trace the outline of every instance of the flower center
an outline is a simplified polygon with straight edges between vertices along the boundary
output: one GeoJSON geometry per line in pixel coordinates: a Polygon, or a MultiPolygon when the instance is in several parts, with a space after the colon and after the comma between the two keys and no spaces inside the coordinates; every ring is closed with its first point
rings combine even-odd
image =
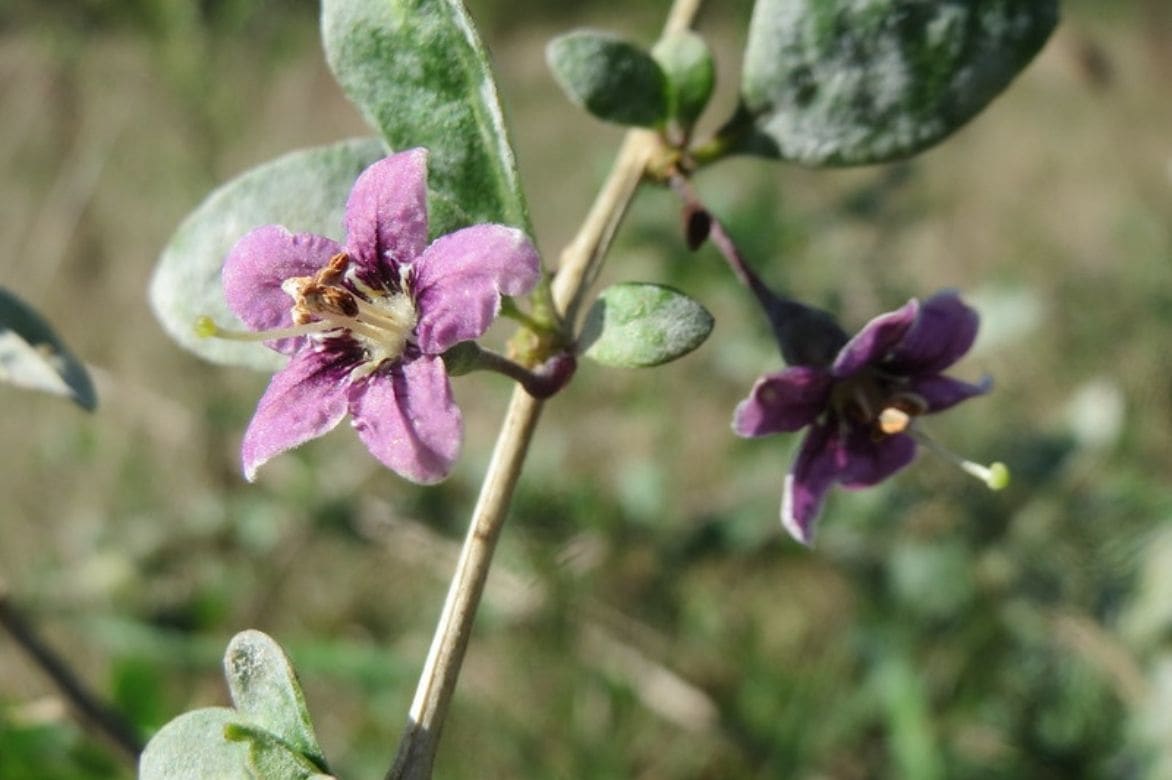
{"type": "Polygon", "coordinates": [[[895,380],[870,370],[865,370],[837,384],[832,391],[830,406],[841,417],[871,427],[876,438],[903,433],[909,430],[915,417],[927,412],[928,402],[918,394],[900,388],[895,380]]]}
{"type": "Polygon", "coordinates": [[[313,332],[331,335],[340,329],[352,337],[365,349],[366,357],[361,372],[363,376],[375,370],[383,361],[396,359],[401,356],[417,323],[417,313],[411,296],[405,291],[387,292],[372,289],[353,274],[345,273],[350,259],[345,253],[338,253],[314,276],[288,278],[281,287],[293,299],[292,318],[296,326],[305,326],[313,332]]]}

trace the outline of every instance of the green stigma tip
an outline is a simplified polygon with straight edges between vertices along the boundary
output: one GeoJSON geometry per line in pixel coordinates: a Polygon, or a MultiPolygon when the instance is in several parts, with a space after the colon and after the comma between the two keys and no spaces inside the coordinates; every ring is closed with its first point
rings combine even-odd
{"type": "Polygon", "coordinates": [[[989,473],[986,482],[989,488],[995,491],[999,491],[1007,487],[1010,482],[1010,473],[1007,467],[1002,462],[995,462],[989,466],[989,473]]]}
{"type": "Polygon", "coordinates": [[[204,315],[197,318],[194,324],[194,331],[197,336],[201,338],[210,338],[217,335],[219,329],[210,317],[204,315]]]}

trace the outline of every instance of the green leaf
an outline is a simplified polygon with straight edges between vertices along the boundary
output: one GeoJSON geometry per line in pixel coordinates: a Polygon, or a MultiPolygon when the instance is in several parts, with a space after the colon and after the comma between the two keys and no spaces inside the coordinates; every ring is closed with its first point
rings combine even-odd
{"type": "Polygon", "coordinates": [[[181,224],[162,254],[151,281],[150,298],[156,316],[176,342],[212,362],[272,370],[282,365],[285,359],[260,343],[198,337],[194,329],[197,318],[205,314],[222,327],[248,330],[229,309],[223,294],[220,274],[225,257],[235,242],[253,228],[268,224],[281,224],[295,232],[313,232],[342,240],[344,207],[352,185],[362,170],[388,153],[377,139],[355,139],[328,146],[294,152],[253,169],[213,191],[181,224]]]}
{"type": "Polygon", "coordinates": [[[260,780],[306,780],[325,777],[317,766],[273,734],[264,729],[248,724],[235,722],[227,725],[224,736],[230,741],[245,743],[248,747],[248,765],[254,777],[260,780]]]}
{"type": "Polygon", "coordinates": [[[229,708],[205,708],[183,714],[170,721],[150,740],[139,760],[139,780],[205,780],[210,777],[225,780],[252,780],[253,776],[248,767],[248,746],[242,743],[229,741],[224,734],[229,725],[241,721],[240,715],[229,708]]]}
{"type": "Polygon", "coordinates": [[[714,322],[712,316],[702,305],[680,292],[669,287],[646,283],[625,283],[610,287],[602,293],[588,312],[580,341],[585,356],[602,364],[627,368],[655,366],[678,358],[697,348],[711,332],[714,322]]]}
{"type": "Polygon", "coordinates": [[[5,289],[0,288],[0,380],[18,386],[72,398],[79,406],[92,411],[97,405],[96,395],[85,367],[66,347],[47,322],[30,306],[5,289]]]}
{"type": "Polygon", "coordinates": [[[668,116],[668,85],[663,69],[648,53],[638,46],[607,33],[585,30],[578,30],[554,39],[547,47],[547,61],[557,81],[572,101],[600,119],[624,125],[651,127],[661,125],[668,116]]]}
{"type": "Polygon", "coordinates": [[[715,87],[715,65],[708,47],[701,36],[691,31],[682,31],[661,39],[652,50],[652,55],[661,67],[667,78],[669,116],[679,122],[686,128],[690,128],[706,107],[715,87]]]}
{"type": "Polygon", "coordinates": [[[1057,22],[1057,0],[868,0],[757,0],[751,22],[743,72],[742,109],[721,135],[738,134],[734,149],[814,165],[844,165],[880,162],[907,156],[934,144],[962,126],[1001,92],[1038,52],[1057,22]]]}
{"type": "Polygon", "coordinates": [[[322,34],[328,62],[343,89],[395,149],[423,146],[429,148],[429,226],[434,237],[474,223],[491,222],[508,224],[531,232],[527,210],[487,54],[460,0],[322,0],[322,34]]]}
{"type": "Polygon", "coordinates": [[[326,767],[325,759],[317,742],[303,694],[295,673],[282,650],[273,639],[260,631],[247,630],[236,635],[229,644],[224,659],[225,672],[233,701],[237,709],[251,720],[277,737],[291,749],[303,755],[321,769],[326,767]]]}

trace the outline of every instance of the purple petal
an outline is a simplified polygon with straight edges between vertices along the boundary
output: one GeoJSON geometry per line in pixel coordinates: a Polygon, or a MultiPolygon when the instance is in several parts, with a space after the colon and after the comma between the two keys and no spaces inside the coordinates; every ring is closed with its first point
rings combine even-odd
{"type": "Polygon", "coordinates": [[[391,280],[398,283],[398,265],[412,262],[423,250],[427,243],[428,220],[426,204],[427,151],[420,147],[386,157],[367,168],[357,179],[347,202],[344,222],[347,233],[346,247],[357,268],[367,276],[368,282],[391,280]]]}
{"type": "Polygon", "coordinates": [[[288,364],[273,376],[243,437],[242,458],[245,477],[250,481],[254,480],[258,468],[274,456],[324,434],[334,428],[346,414],[349,366],[339,361],[336,355],[312,350],[302,350],[293,356],[288,364]]]}
{"type": "Polygon", "coordinates": [[[876,363],[886,357],[893,347],[903,339],[916,320],[920,305],[917,300],[913,299],[898,310],[880,315],[872,319],[840,350],[831,370],[835,377],[843,378],[853,375],[865,366],[876,363]]]}
{"type": "Polygon", "coordinates": [[[436,483],[447,476],[460,450],[462,438],[462,416],[452,397],[450,385],[441,358],[424,355],[392,366],[355,385],[351,393],[350,408],[355,429],[372,454],[389,468],[406,478],[420,484],[436,483]]]}
{"type": "Polygon", "coordinates": [[[798,541],[807,546],[813,542],[814,523],[821,509],[826,493],[834,483],[838,475],[837,454],[830,428],[825,425],[813,425],[806,434],[790,473],[786,476],[781,509],[781,521],[786,530],[798,541]]]}
{"type": "Polygon", "coordinates": [[[485,332],[499,311],[501,295],[521,295],[531,290],[540,277],[540,261],[537,251],[524,233],[516,229],[498,225],[475,225],[439,238],[426,249],[414,265],[414,294],[419,312],[416,334],[420,348],[427,354],[438,354],[459,342],[477,338],[485,332]]]}
{"type": "Polygon", "coordinates": [[[826,407],[833,379],[826,370],[807,366],[792,366],[780,372],[763,376],[755,384],[748,397],[736,407],[732,425],[734,432],[743,437],[756,437],[781,432],[794,432],[812,423],[826,407]]]}
{"type": "Polygon", "coordinates": [[[938,373],[954,363],[971,348],[978,330],[979,317],[975,310],[963,303],[954,291],[946,291],[935,295],[922,303],[919,316],[903,339],[894,349],[887,365],[895,373],[910,375],[938,373]]]}
{"type": "Polygon", "coordinates": [[[949,408],[969,398],[986,393],[992,388],[992,379],[986,375],[979,383],[973,384],[941,375],[915,378],[908,387],[909,391],[923,398],[927,403],[926,413],[938,412],[949,408]]]}
{"type": "MultiPolygon", "coordinates": [[[[290,326],[293,301],[280,287],[287,278],[313,275],[342,249],[337,243],[327,238],[313,234],[293,234],[281,226],[270,225],[256,228],[237,241],[229,253],[222,270],[222,282],[226,299],[231,309],[252,329],[259,331],[290,326]]],[[[275,349],[287,354],[293,351],[300,339],[283,339],[268,344],[275,349]]]]}
{"type": "Polygon", "coordinates": [[[836,455],[839,469],[838,480],[845,488],[859,488],[871,486],[885,479],[906,466],[913,460],[916,452],[916,442],[911,436],[904,434],[886,436],[876,439],[870,429],[860,426],[851,428],[843,439],[835,440],[838,449],[836,455]]]}

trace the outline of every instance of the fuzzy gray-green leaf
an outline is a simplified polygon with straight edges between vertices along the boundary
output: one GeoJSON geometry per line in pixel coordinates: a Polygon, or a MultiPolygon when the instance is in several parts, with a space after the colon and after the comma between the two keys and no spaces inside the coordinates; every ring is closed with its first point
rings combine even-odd
{"type": "Polygon", "coordinates": [[[583,355],[605,365],[630,368],[655,366],[678,358],[697,348],[711,332],[714,322],[712,316],[702,305],[680,292],[669,287],[646,283],[623,283],[604,290],[588,312],[580,341],[583,355]]]}
{"type": "Polygon", "coordinates": [[[503,223],[531,232],[526,206],[487,54],[461,0],[322,0],[322,32],[328,63],[344,90],[396,150],[419,146],[429,148],[429,228],[434,237],[477,222],[503,223]]]}
{"type": "Polygon", "coordinates": [[[248,745],[248,766],[256,780],[308,780],[326,777],[316,765],[275,735],[265,729],[246,723],[230,723],[225,729],[225,735],[228,740],[248,745]]]}
{"type": "Polygon", "coordinates": [[[618,124],[651,127],[661,124],[668,116],[668,96],[667,79],[661,67],[650,54],[637,46],[608,33],[580,30],[553,39],[547,47],[547,61],[557,81],[572,101],[600,119],[618,124]]]}
{"type": "Polygon", "coordinates": [[[1002,91],[1039,51],[1057,22],[1057,0],[869,0],[757,0],[751,22],[743,72],[741,113],[727,129],[738,128],[737,149],[814,165],[844,165],[880,162],[907,156],[934,144],[962,126],[1002,91]]]}
{"type": "Polygon", "coordinates": [[[248,630],[236,635],[229,644],[224,659],[225,672],[232,698],[237,709],[265,730],[275,735],[284,743],[322,769],[327,765],[316,739],[300,685],[286,656],[274,640],[260,631],[248,630]]]}
{"type": "Polygon", "coordinates": [[[17,386],[72,398],[81,407],[92,411],[96,406],[97,398],[85,367],[67,348],[51,327],[33,308],[5,289],[0,288],[0,380],[17,386]]]}
{"type": "Polygon", "coordinates": [[[244,342],[198,337],[194,331],[197,318],[206,314],[222,327],[247,330],[226,305],[221,283],[221,268],[232,245],[254,227],[279,223],[294,232],[311,232],[343,240],[343,211],[354,181],[363,170],[388,152],[378,139],[359,139],[290,153],[251,170],[213,191],[181,224],[162,254],[151,281],[150,298],[154,312],[169,334],[182,346],[213,362],[271,370],[283,364],[284,358],[257,342],[244,342]]]}
{"type": "Polygon", "coordinates": [[[706,107],[715,87],[715,65],[710,50],[702,37],[691,31],[685,30],[665,37],[656,44],[651,53],[667,76],[669,115],[689,129],[706,107]]]}
{"type": "Polygon", "coordinates": [[[245,744],[227,740],[224,729],[242,719],[238,713],[228,708],[204,708],[183,714],[168,722],[148,743],[139,760],[139,780],[205,780],[210,777],[225,780],[253,780],[253,775],[248,766],[248,749],[245,744]]]}

